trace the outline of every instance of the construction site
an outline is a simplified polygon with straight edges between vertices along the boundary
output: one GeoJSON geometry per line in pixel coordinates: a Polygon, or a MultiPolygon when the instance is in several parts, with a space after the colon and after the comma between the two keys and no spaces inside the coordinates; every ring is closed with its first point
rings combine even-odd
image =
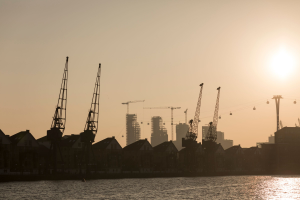
{"type": "Polygon", "coordinates": [[[169,134],[161,116],[153,116],[147,125],[151,125],[151,140],[141,138],[141,125],[146,121],[138,122],[137,115],[129,113],[129,104],[142,102],[146,100],[129,101],[121,104],[127,105],[126,122],[126,145],[123,149],[114,135],[95,143],[96,136],[99,128],[99,116],[101,63],[98,68],[91,102],[85,123],[81,123],[84,128],[79,134],[63,135],[66,127],[68,67],[68,56],[64,68],[59,95],[50,128],[43,137],[36,140],[29,130],[23,131],[11,136],[7,135],[0,129],[0,175],[41,175],[46,176],[58,174],[65,174],[74,175],[83,174],[98,177],[106,177],[110,174],[118,174],[118,176],[133,177],[138,176],[135,174],[154,176],[163,176],[167,174],[174,176],[194,175],[243,174],[300,173],[300,159],[292,152],[300,148],[300,127],[283,127],[279,117],[279,106],[282,95],[275,95],[277,128],[273,141],[248,148],[243,148],[239,145],[233,146],[233,140],[224,139],[224,132],[217,131],[218,121],[222,118],[219,114],[219,107],[221,87],[216,88],[216,101],[212,121],[207,125],[202,127],[202,140],[198,143],[201,103],[204,84],[200,84],[200,90],[193,119],[187,120],[187,108],[184,112],[185,116],[185,123],[175,124],[173,112],[182,107],[143,107],[143,109],[166,109],[171,111],[171,130],[169,134]],[[176,141],[174,137],[174,125],[176,125],[176,141]]]}

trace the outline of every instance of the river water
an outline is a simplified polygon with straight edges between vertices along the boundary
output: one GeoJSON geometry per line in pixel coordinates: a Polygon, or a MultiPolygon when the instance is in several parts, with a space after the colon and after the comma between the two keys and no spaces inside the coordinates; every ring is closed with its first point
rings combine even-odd
{"type": "Polygon", "coordinates": [[[203,177],[181,178],[158,178],[136,179],[111,179],[89,180],[85,182],[69,180],[65,181],[47,181],[25,182],[16,182],[0,183],[0,199],[300,199],[300,176],[222,176],[220,177],[203,177]]]}

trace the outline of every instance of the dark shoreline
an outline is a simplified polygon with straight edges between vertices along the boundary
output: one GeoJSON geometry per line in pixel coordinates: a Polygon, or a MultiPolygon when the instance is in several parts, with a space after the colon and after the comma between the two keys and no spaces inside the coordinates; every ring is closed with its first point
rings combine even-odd
{"type": "Polygon", "coordinates": [[[175,177],[173,178],[180,177],[201,177],[224,176],[270,176],[270,175],[274,176],[279,175],[277,176],[286,175],[300,175],[299,173],[288,174],[282,173],[243,173],[239,172],[229,173],[219,172],[221,173],[197,173],[199,174],[193,173],[194,174],[188,173],[148,173],[124,174],[126,173],[118,174],[80,174],[73,175],[67,174],[45,175],[0,175],[0,182],[26,181],[31,181],[54,180],[76,180],[80,181],[84,178],[86,180],[109,179],[113,179],[136,178],[170,178],[175,177]]]}

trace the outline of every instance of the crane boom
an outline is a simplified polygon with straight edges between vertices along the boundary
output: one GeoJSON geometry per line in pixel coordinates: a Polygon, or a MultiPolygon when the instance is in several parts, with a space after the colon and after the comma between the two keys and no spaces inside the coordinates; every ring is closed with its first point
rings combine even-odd
{"type": "Polygon", "coordinates": [[[198,86],[200,86],[200,91],[199,95],[196,109],[195,113],[194,120],[190,120],[190,126],[188,132],[186,136],[187,139],[191,139],[195,141],[196,141],[196,140],[198,136],[198,127],[200,112],[201,103],[202,95],[203,86],[204,84],[202,83],[198,86]]]}
{"type": "MultiPolygon", "coordinates": [[[[97,133],[98,127],[99,109],[100,91],[100,84],[101,68],[101,64],[100,62],[99,66],[95,84],[92,100],[91,106],[89,111],[85,126],[84,131],[91,131],[95,138],[95,136],[97,133]]],[[[93,138],[92,143],[94,140],[93,138]]]]}
{"type": "Polygon", "coordinates": [[[67,97],[67,88],[68,70],[68,57],[66,57],[66,61],[63,76],[60,91],[58,101],[54,115],[51,126],[51,128],[55,128],[58,129],[63,133],[65,129],[66,119],[66,115],[67,97]]]}
{"type": "Polygon", "coordinates": [[[134,101],[130,101],[122,103],[123,105],[127,105],[127,114],[129,114],[129,104],[132,103],[143,102],[146,100],[136,100],[134,101]]]}
{"type": "Polygon", "coordinates": [[[206,141],[211,141],[215,142],[217,138],[217,131],[218,117],[219,105],[220,91],[220,87],[217,88],[218,91],[216,103],[215,108],[213,120],[214,121],[209,123],[209,128],[205,138],[206,141]]]}

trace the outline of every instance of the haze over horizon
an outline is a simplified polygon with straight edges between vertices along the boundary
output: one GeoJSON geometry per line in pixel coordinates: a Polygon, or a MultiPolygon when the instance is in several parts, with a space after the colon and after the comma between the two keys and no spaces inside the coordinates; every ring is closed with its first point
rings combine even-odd
{"type": "Polygon", "coordinates": [[[161,116],[166,124],[170,141],[171,127],[170,123],[171,113],[170,109],[146,110],[142,107],[176,106],[182,108],[174,111],[174,120],[176,124],[185,120],[184,110],[188,107],[188,119],[193,119],[199,92],[199,84],[204,83],[200,117],[198,142],[201,138],[201,127],[212,121],[217,92],[217,87],[221,86],[220,104],[218,130],[225,132],[225,139],[232,139],[235,145],[239,144],[243,147],[255,146],[257,142],[266,142],[269,136],[276,131],[276,110],[273,95],[281,95],[280,116],[284,126],[295,126],[300,116],[300,84],[299,73],[300,37],[299,14],[300,1],[294,1],[149,1],[61,1],[0,1],[0,51],[1,55],[0,92],[0,128],[8,136],[29,129],[36,139],[45,136],[50,126],[57,102],[66,56],[69,56],[69,67],[67,119],[65,135],[78,134],[83,131],[91,101],[98,65],[102,64],[101,81],[99,129],[96,138],[96,142],[114,135],[121,145],[125,147],[125,117],[127,109],[121,102],[144,100],[146,102],[130,104],[130,113],[137,114],[138,122],[145,122],[141,127],[141,137],[150,139],[151,126],[145,124],[151,121],[151,116],[161,116]],[[284,67],[271,65],[282,54],[294,64],[284,67]],[[292,103],[297,98],[297,104],[292,103]],[[265,104],[268,99],[271,104],[265,104]]]}

